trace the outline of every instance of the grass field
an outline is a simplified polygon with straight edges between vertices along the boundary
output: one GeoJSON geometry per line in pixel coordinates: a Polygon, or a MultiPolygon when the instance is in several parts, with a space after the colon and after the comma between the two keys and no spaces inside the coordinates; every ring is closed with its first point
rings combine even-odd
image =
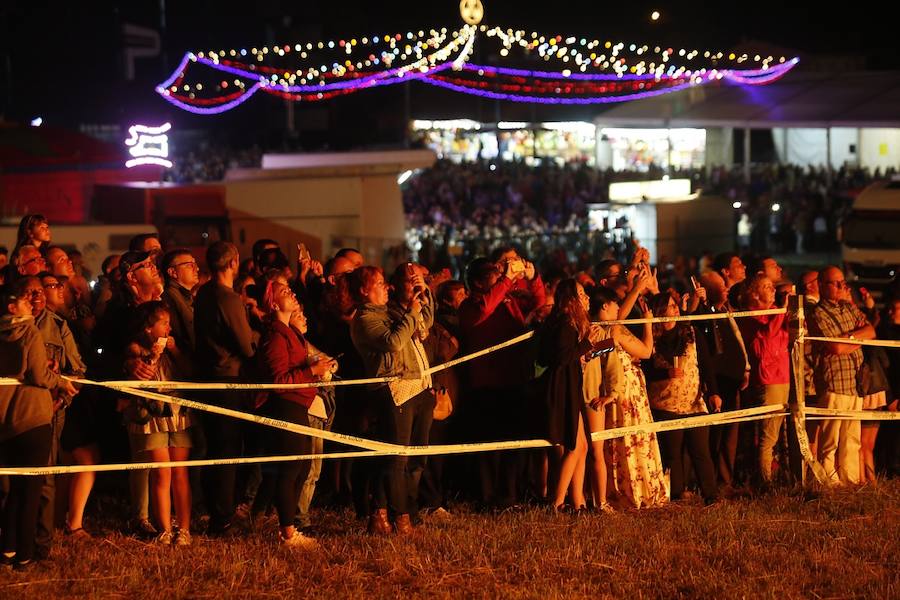
{"type": "Polygon", "coordinates": [[[364,533],[362,524],[347,513],[315,512],[322,529],[319,551],[290,550],[275,543],[275,523],[269,523],[244,539],[212,540],[197,535],[191,548],[161,547],[111,532],[82,543],[61,539],[49,560],[26,573],[0,570],[0,598],[98,597],[159,598],[297,598],[301,597],[558,598],[586,597],[641,598],[900,598],[900,481],[887,481],[873,487],[829,492],[813,499],[781,494],[722,502],[710,507],[680,504],[649,511],[580,516],[554,515],[537,508],[494,516],[471,513],[463,506],[454,507],[452,518],[423,524],[409,537],[372,538],[364,533]]]}

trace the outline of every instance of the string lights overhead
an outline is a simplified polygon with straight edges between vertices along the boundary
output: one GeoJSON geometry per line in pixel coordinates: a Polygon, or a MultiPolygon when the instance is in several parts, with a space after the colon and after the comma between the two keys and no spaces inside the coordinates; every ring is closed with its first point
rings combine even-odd
{"type": "Polygon", "coordinates": [[[596,104],[618,102],[667,93],[723,80],[742,85],[762,85],[780,78],[796,65],[799,59],[718,51],[667,47],[558,35],[552,36],[479,24],[484,11],[480,0],[462,0],[459,11],[467,23],[457,30],[436,29],[264,47],[220,49],[187,53],[172,75],[155,89],[166,101],[197,114],[219,114],[242,104],[260,91],[295,101],[314,102],[367,89],[414,80],[459,92],[508,101],[563,104],[596,104]],[[491,66],[469,63],[477,43],[480,52],[510,66],[491,66]],[[521,69],[513,66],[541,63],[542,69],[521,69]]]}

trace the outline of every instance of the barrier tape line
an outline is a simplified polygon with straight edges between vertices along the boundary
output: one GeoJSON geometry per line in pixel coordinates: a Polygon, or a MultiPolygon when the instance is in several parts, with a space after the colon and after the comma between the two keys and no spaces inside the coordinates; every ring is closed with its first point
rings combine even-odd
{"type": "MultiPolygon", "coordinates": [[[[406,456],[421,456],[444,455],[507,450],[515,450],[553,447],[548,440],[529,440],[506,441],[423,446],[404,446],[392,444],[384,444],[393,447],[390,451],[365,450],[359,451],[283,456],[251,457],[160,462],[125,463],[101,465],[71,465],[65,466],[0,468],[0,475],[40,476],[94,471],[101,472],[138,470],[152,468],[185,466],[190,467],[283,462],[299,460],[353,458],[368,458],[399,455],[406,456]]],[[[643,424],[601,431],[592,433],[592,440],[612,439],[629,435],[721,424],[722,425],[750,421],[785,415],[784,406],[773,405],[730,412],[643,424]]],[[[330,432],[320,430],[313,430],[322,435],[330,432]]]]}
{"type": "Polygon", "coordinates": [[[814,408],[809,407],[806,411],[811,420],[849,420],[872,421],[883,421],[900,420],[900,412],[891,412],[879,410],[872,410],[854,411],[838,409],[814,408]]]}
{"type": "Polygon", "coordinates": [[[531,331],[507,341],[481,350],[430,368],[427,372],[429,375],[452,367],[496,351],[532,338],[535,336],[535,332],[531,331]]]}
{"type": "Polygon", "coordinates": [[[881,340],[875,339],[869,340],[825,337],[809,336],[804,338],[805,341],[810,341],[836,343],[855,345],[873,346],[895,348],[900,348],[900,341],[894,340],[881,340]]]}
{"type": "Polygon", "coordinates": [[[594,322],[605,326],[614,325],[627,325],[653,323],[663,323],[687,321],[699,321],[732,318],[740,318],[781,314],[785,314],[788,311],[784,308],[777,308],[775,309],[769,309],[748,311],[725,312],[697,315],[686,315],[667,317],[658,317],[603,321],[594,322]]]}
{"type": "MultiPolygon", "coordinates": [[[[358,385],[385,383],[399,379],[398,376],[349,380],[339,380],[294,384],[245,383],[199,383],[195,382],[115,380],[103,382],[95,382],[85,379],[70,379],[77,384],[96,385],[104,383],[120,388],[168,390],[225,390],[238,391],[261,390],[288,390],[335,386],[358,385]]],[[[766,310],[717,313],[701,315],[689,315],[674,317],[656,317],[648,319],[632,319],[594,322],[600,325],[659,323],[685,321],[696,321],[777,314],[783,314],[786,309],[770,309],[766,310]]],[[[522,342],[535,336],[535,331],[530,331],[517,337],[430,368],[427,373],[432,374],[522,342]]],[[[11,378],[0,378],[0,385],[21,385],[18,380],[11,378]]]]}
{"type": "Polygon", "coordinates": [[[397,445],[384,442],[371,441],[364,438],[342,434],[332,432],[268,417],[207,404],[187,399],[142,390],[138,390],[87,380],[83,381],[109,388],[126,394],[183,406],[251,422],[300,434],[313,436],[336,442],[369,450],[392,450],[397,445]]]}

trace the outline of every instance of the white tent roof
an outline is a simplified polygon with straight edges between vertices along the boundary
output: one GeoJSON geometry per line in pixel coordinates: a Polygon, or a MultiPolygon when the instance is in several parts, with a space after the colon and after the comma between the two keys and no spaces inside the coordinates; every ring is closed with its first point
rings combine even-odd
{"type": "Polygon", "coordinates": [[[791,72],[778,81],[762,86],[746,86],[728,83],[706,85],[621,104],[597,116],[595,122],[598,126],[651,128],[712,127],[759,128],[786,127],[900,127],[900,72],[863,72],[835,74],[791,72]]]}

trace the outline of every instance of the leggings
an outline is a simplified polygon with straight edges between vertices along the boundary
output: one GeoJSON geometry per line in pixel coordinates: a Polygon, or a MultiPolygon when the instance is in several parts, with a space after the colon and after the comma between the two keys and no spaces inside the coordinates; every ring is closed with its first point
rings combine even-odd
{"type": "MultiPolygon", "coordinates": [[[[40,502],[40,496],[44,478],[35,476],[10,476],[10,490],[2,520],[2,552],[15,552],[17,563],[33,559],[35,545],[35,538],[40,502]]],[[[48,463],[51,446],[51,428],[49,424],[31,429],[0,444],[5,463],[11,467],[45,467],[48,463]]]]}

